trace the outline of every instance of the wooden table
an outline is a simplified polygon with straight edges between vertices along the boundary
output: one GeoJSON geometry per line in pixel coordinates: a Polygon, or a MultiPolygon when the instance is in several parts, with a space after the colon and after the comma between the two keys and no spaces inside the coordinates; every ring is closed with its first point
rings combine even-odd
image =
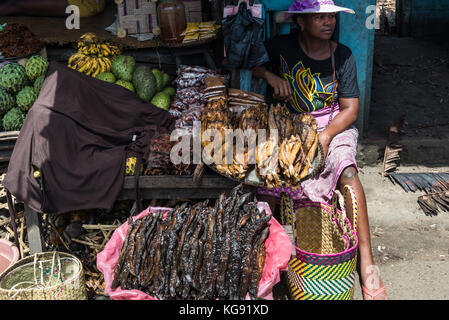
{"type": "MultiPolygon", "coordinates": [[[[199,182],[195,183],[191,176],[143,176],[139,178],[139,187],[141,199],[199,199],[218,198],[221,193],[231,191],[238,183],[217,174],[208,174],[203,176],[199,182]]],[[[41,214],[37,212],[25,205],[25,216],[30,252],[32,254],[43,251],[41,214]]],[[[123,188],[117,200],[131,200],[135,199],[134,182],[134,177],[125,177],[123,188]]],[[[245,192],[254,192],[256,188],[245,186],[245,192]]]]}

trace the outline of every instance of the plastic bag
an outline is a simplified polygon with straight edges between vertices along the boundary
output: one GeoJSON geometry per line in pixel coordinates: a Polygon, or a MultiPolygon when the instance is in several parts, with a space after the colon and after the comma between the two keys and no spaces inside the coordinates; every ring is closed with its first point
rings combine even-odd
{"type": "MultiPolygon", "coordinates": [[[[272,217],[269,222],[270,230],[269,236],[265,242],[266,252],[265,264],[259,284],[259,289],[258,296],[265,299],[272,300],[272,289],[280,280],[280,271],[286,270],[288,261],[290,260],[293,248],[289,237],[283,227],[272,217]]],[[[128,226],[127,221],[114,231],[114,232],[102,251],[97,254],[97,268],[104,274],[105,287],[108,294],[113,300],[157,300],[157,298],[149,295],[139,290],[122,290],[119,286],[115,290],[111,290],[111,285],[113,281],[115,264],[117,264],[121,247],[127,234],[128,226]]],[[[135,221],[160,210],[165,214],[172,208],[150,207],[133,217],[134,222],[135,221]]],[[[259,211],[265,210],[268,215],[272,213],[267,203],[263,202],[258,202],[259,211]]]]}

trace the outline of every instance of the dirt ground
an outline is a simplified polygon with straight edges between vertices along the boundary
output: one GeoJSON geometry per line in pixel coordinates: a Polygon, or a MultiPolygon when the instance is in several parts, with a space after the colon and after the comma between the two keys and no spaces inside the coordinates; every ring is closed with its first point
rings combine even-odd
{"type": "MultiPolygon", "coordinates": [[[[449,298],[449,213],[443,211],[436,217],[426,217],[417,203],[418,193],[407,193],[380,175],[381,165],[361,167],[360,177],[366,191],[374,257],[388,290],[391,299],[405,300],[414,299],[440,300],[449,298]]],[[[368,138],[386,137],[389,128],[399,116],[404,115],[406,122],[403,139],[431,139],[441,146],[445,146],[449,133],[449,44],[448,40],[403,38],[390,35],[376,35],[372,87],[372,101],[370,109],[370,122],[367,134],[368,138]]],[[[428,165],[419,166],[413,165],[399,167],[397,172],[449,172],[449,161],[441,166],[428,165]]],[[[356,285],[355,299],[361,299],[360,287],[356,285]]]]}
{"type": "Polygon", "coordinates": [[[384,137],[394,120],[403,114],[408,125],[407,135],[411,137],[429,137],[437,139],[448,138],[449,131],[449,41],[436,39],[418,39],[407,37],[399,37],[391,35],[376,34],[371,99],[369,128],[367,133],[367,137],[384,137]]]}

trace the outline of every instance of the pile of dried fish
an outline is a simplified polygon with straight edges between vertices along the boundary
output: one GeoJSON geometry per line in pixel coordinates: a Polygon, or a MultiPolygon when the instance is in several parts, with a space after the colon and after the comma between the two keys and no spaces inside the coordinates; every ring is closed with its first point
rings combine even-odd
{"type": "Polygon", "coordinates": [[[294,116],[290,113],[285,105],[276,104],[276,106],[272,105],[268,115],[268,126],[270,130],[277,130],[278,134],[278,144],[270,135],[270,139],[263,144],[261,150],[262,154],[258,155],[258,176],[263,179],[268,187],[281,187],[284,183],[293,187],[298,186],[299,182],[308,176],[313,168],[313,161],[316,156],[318,145],[318,136],[316,120],[311,115],[305,114],[298,114],[294,116]],[[278,162],[268,161],[277,151],[278,153],[278,162]]]}
{"type": "Polygon", "coordinates": [[[229,197],[222,194],[216,202],[213,208],[207,206],[207,201],[191,206],[185,203],[171,210],[166,216],[161,213],[156,213],[134,222],[130,218],[127,235],[121,249],[118,261],[114,271],[113,289],[119,286],[123,289],[137,289],[160,299],[243,299],[248,295],[255,300],[257,296],[259,283],[265,260],[265,241],[269,234],[268,221],[272,218],[264,212],[259,212],[256,200],[251,201],[249,193],[243,194],[241,185],[233,189],[229,197]]]}

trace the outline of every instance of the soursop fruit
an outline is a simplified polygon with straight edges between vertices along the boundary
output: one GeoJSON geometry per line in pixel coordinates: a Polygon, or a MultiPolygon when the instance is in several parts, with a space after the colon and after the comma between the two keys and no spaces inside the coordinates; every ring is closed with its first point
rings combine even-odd
{"type": "Polygon", "coordinates": [[[32,87],[28,86],[26,86],[17,94],[16,98],[17,106],[21,108],[22,111],[26,112],[30,109],[37,98],[38,96],[37,94],[32,87]]]}
{"type": "Polygon", "coordinates": [[[116,82],[114,82],[118,85],[122,86],[127,89],[133,92],[135,92],[135,89],[132,83],[124,80],[119,80],[116,82]]]}
{"type": "Polygon", "coordinates": [[[136,89],[136,93],[138,94],[140,98],[149,102],[150,102],[156,93],[157,89],[157,84],[154,75],[150,69],[145,66],[140,66],[136,68],[136,69],[133,75],[132,81],[136,89]]]}
{"type": "Polygon", "coordinates": [[[34,82],[33,87],[37,95],[39,95],[40,92],[45,78],[45,75],[40,75],[34,82]]]}
{"type": "Polygon", "coordinates": [[[4,89],[0,88],[0,115],[3,115],[15,106],[15,97],[4,89]]]}
{"type": "Polygon", "coordinates": [[[169,85],[169,84],[171,80],[169,75],[165,73],[163,73],[162,76],[162,86],[165,87],[168,85],[169,85]]]}
{"type": "Polygon", "coordinates": [[[97,75],[96,79],[102,80],[111,83],[115,83],[117,80],[113,73],[109,72],[104,72],[97,75]]]}
{"type": "Polygon", "coordinates": [[[152,98],[151,103],[155,105],[157,107],[166,110],[168,110],[170,106],[170,95],[169,97],[166,93],[160,92],[159,92],[152,98]]]}
{"type": "Polygon", "coordinates": [[[34,80],[38,78],[40,76],[45,75],[47,69],[49,64],[47,60],[41,56],[37,55],[35,55],[30,57],[27,61],[25,65],[26,73],[29,79],[34,80]]]}
{"type": "Polygon", "coordinates": [[[163,88],[163,77],[162,72],[158,69],[154,68],[156,69],[152,69],[152,72],[155,77],[156,81],[157,88],[157,92],[160,92],[163,88]]]}
{"type": "Polygon", "coordinates": [[[130,56],[118,56],[113,59],[112,64],[112,72],[118,79],[127,81],[131,81],[132,79],[136,63],[134,58],[130,56]]]}
{"type": "Polygon", "coordinates": [[[19,108],[15,107],[13,108],[7,112],[3,118],[2,123],[3,129],[6,131],[20,131],[25,119],[25,115],[19,108]]]}
{"type": "Polygon", "coordinates": [[[171,97],[175,96],[176,92],[175,88],[171,87],[166,87],[168,88],[165,88],[162,92],[166,94],[171,97]]]}
{"type": "Polygon", "coordinates": [[[27,84],[28,80],[25,67],[17,63],[9,63],[0,69],[0,86],[6,90],[11,92],[16,93],[23,89],[23,88],[27,84]]]}

